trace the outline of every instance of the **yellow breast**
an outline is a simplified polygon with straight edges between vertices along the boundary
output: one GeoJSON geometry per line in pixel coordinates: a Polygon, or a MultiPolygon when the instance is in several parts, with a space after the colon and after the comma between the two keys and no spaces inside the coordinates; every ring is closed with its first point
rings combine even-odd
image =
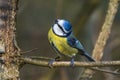
{"type": "Polygon", "coordinates": [[[78,51],[78,50],[68,45],[67,40],[68,39],[64,37],[60,37],[54,34],[52,30],[52,28],[51,28],[48,34],[48,38],[51,44],[52,43],[53,43],[60,53],[61,53],[70,57],[75,56],[76,53],[77,55],[78,51]]]}

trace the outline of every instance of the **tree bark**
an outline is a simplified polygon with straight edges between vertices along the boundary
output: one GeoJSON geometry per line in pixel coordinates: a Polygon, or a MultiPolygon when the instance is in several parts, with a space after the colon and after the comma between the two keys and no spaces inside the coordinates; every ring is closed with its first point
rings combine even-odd
{"type": "Polygon", "coordinates": [[[0,63],[0,80],[19,80],[19,67],[18,60],[20,59],[18,59],[20,55],[20,50],[15,40],[15,33],[16,27],[15,29],[16,24],[15,19],[16,21],[16,16],[17,6],[18,0],[0,0],[0,60],[1,58],[0,63]]]}

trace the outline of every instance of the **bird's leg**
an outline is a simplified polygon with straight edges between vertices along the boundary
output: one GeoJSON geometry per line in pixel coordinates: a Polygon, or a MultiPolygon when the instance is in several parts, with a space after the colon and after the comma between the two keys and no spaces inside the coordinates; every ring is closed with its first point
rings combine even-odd
{"type": "Polygon", "coordinates": [[[58,61],[60,60],[60,56],[58,56],[50,60],[48,64],[50,68],[54,67],[52,66],[53,62],[58,61]]]}
{"type": "Polygon", "coordinates": [[[74,67],[74,56],[72,57],[70,63],[71,61],[70,66],[74,67]]]}

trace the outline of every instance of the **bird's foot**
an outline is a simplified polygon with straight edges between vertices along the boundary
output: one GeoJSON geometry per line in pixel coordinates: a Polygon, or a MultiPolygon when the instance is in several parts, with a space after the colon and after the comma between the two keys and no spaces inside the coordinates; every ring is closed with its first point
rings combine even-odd
{"type": "Polygon", "coordinates": [[[74,58],[72,58],[70,62],[70,66],[73,67],[74,67],[74,58]]]}
{"type": "Polygon", "coordinates": [[[49,68],[53,68],[53,64],[55,61],[59,61],[60,59],[60,57],[58,56],[55,58],[50,60],[48,63],[49,68]]]}
{"type": "Polygon", "coordinates": [[[55,59],[51,59],[48,63],[49,68],[53,68],[53,66],[52,66],[55,61],[55,59]]]}

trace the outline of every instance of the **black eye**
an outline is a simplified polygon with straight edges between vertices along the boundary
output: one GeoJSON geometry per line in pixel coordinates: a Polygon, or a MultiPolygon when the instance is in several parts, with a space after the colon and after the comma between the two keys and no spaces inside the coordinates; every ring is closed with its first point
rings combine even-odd
{"type": "Polygon", "coordinates": [[[66,33],[62,27],[57,23],[56,23],[63,32],[66,33]]]}

